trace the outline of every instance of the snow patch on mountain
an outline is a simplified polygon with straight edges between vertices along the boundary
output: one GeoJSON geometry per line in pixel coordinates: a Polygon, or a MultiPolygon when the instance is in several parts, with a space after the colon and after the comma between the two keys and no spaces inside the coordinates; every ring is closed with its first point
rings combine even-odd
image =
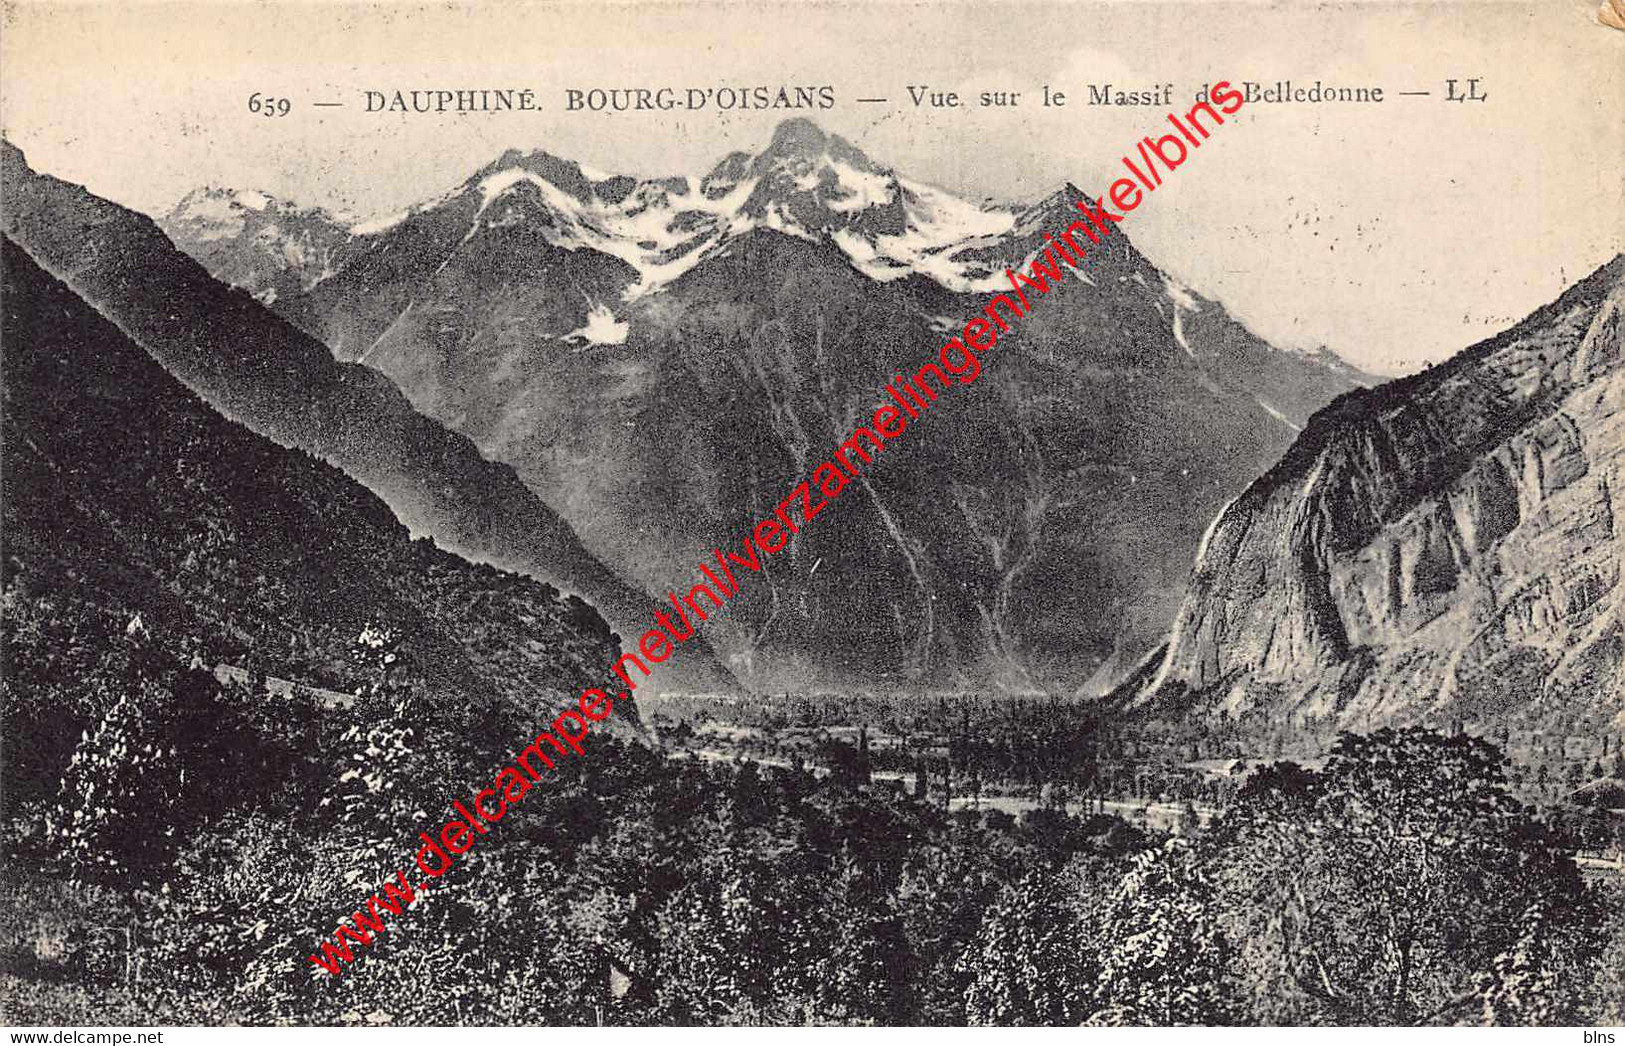
{"type": "MultiPolygon", "coordinates": [[[[594,195],[585,202],[541,175],[517,165],[492,173],[477,184],[482,199],[472,232],[530,219],[524,207],[501,208],[519,186],[534,186],[552,223],[542,234],[552,245],[568,250],[590,249],[620,259],[638,272],[640,278],[625,294],[629,300],[680,277],[711,252],[721,241],[753,228],[758,222],[740,219],[740,209],[758,182],[753,178],[743,179],[718,198],[707,197],[698,178],[687,178],[686,187],[667,188],[659,183],[643,182],[616,204],[594,195]],[[681,197],[680,208],[669,198],[674,195],[681,197]]],[[[776,209],[760,224],[808,239],[811,234],[776,209]]]]}
{"type": "Polygon", "coordinates": [[[246,217],[241,213],[244,208],[235,200],[235,194],[228,191],[209,188],[188,193],[171,213],[171,220],[186,222],[194,226],[194,236],[204,242],[229,238],[242,232],[246,225],[246,217]]]}
{"type": "Polygon", "coordinates": [[[816,235],[785,212],[778,202],[774,201],[768,205],[765,215],[761,223],[762,227],[810,241],[816,241],[816,235]]]}
{"type": "Polygon", "coordinates": [[[888,265],[892,264],[889,259],[881,259],[872,243],[850,230],[842,229],[836,231],[832,237],[833,241],[851,259],[855,266],[873,278],[884,280],[892,277],[886,270],[888,265]]]}
{"type": "Polygon", "coordinates": [[[829,209],[837,213],[853,213],[893,202],[895,192],[893,180],[883,175],[859,170],[851,165],[840,161],[831,161],[830,168],[835,173],[838,186],[845,191],[845,195],[828,203],[829,209]]]}
{"type": "Polygon", "coordinates": [[[1163,281],[1165,293],[1170,297],[1177,306],[1191,313],[1199,313],[1201,310],[1192,290],[1170,276],[1163,274],[1163,281]]]}
{"type": "Polygon", "coordinates": [[[618,345],[624,343],[630,330],[630,323],[623,321],[618,321],[611,310],[601,303],[593,303],[584,326],[564,336],[564,340],[568,342],[580,340],[588,344],[603,345],[618,345]]]}
{"type": "Polygon", "coordinates": [[[1183,313],[1176,301],[1174,311],[1172,328],[1175,341],[1187,354],[1193,360],[1197,359],[1197,354],[1186,338],[1182,319],[1183,313]]]}
{"type": "Polygon", "coordinates": [[[367,219],[349,226],[349,232],[356,236],[369,236],[383,233],[404,222],[414,213],[413,208],[397,212],[367,219]]]}
{"type": "Polygon", "coordinates": [[[992,273],[984,266],[955,260],[961,251],[993,243],[1012,229],[1015,217],[1006,210],[979,207],[934,187],[897,178],[894,183],[904,191],[906,222],[903,234],[867,239],[846,229],[832,237],[860,270],[872,278],[883,281],[915,274],[927,276],[950,290],[967,293],[992,291],[1003,285],[1003,273],[992,273]]]}

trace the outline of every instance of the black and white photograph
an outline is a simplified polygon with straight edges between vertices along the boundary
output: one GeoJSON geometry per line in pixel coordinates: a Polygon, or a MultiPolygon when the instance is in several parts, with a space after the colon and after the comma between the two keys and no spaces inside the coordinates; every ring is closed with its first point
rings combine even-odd
{"type": "Polygon", "coordinates": [[[518,2],[4,0],[0,7],[0,824],[0,1019],[13,1043],[189,1043],[252,1027],[368,1035],[665,1027],[1565,1028],[1561,1042],[1625,1045],[1625,0],[518,2]]]}

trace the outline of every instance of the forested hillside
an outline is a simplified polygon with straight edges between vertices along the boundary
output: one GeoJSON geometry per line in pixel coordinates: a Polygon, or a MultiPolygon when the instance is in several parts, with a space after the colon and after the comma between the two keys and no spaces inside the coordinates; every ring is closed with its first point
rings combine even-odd
{"type": "Polygon", "coordinates": [[[408,633],[415,664],[432,686],[452,692],[532,694],[538,701],[599,682],[617,644],[593,608],[544,584],[464,561],[426,539],[414,540],[379,499],[326,463],[260,438],[205,406],[128,339],[7,240],[5,246],[6,583],[23,601],[79,601],[143,616],[149,629],[191,639],[208,663],[258,661],[291,677],[349,690],[345,652],[370,621],[408,633]]]}
{"type": "Polygon", "coordinates": [[[104,319],[6,240],[4,308],[6,450],[3,499],[6,650],[8,781],[13,798],[50,779],[52,763],[102,711],[79,692],[105,655],[123,645],[125,629],[148,632],[164,655],[188,666],[232,665],[349,693],[369,680],[351,661],[356,638],[368,626],[400,637],[393,673],[441,708],[467,710],[500,701],[541,715],[601,681],[618,643],[593,608],[544,584],[463,561],[424,539],[414,541],[380,500],[330,466],[263,439],[212,412],[104,319]]]}

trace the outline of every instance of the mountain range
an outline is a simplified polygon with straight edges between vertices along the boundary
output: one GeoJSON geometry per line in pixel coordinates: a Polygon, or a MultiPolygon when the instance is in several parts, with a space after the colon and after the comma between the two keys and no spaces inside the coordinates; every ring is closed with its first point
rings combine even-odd
{"type": "MultiPolygon", "coordinates": [[[[239,189],[192,195],[161,223],[178,245],[333,351],[390,378],[420,411],[470,439],[484,457],[508,464],[600,560],[658,599],[718,547],[731,547],[875,404],[875,392],[982,306],[985,295],[1076,216],[1074,185],[1028,205],[975,204],[903,176],[800,118],[781,124],[761,153],[730,153],[706,173],[650,179],[606,175],[543,152],[508,152],[444,194],[389,217],[357,223],[239,189]]],[[[740,681],[755,689],[926,686],[1105,692],[1162,640],[1205,526],[1228,500],[1281,457],[1314,410],[1371,380],[1331,355],[1279,351],[1149,261],[1121,232],[999,344],[980,380],[864,477],[861,496],[842,498],[773,570],[762,595],[738,601],[706,630],[740,681]]]]}
{"type": "MultiPolygon", "coordinates": [[[[1118,232],[986,356],[984,374],[878,459],[752,592],[706,628],[730,669],[702,653],[687,686],[774,689],[940,687],[1083,691],[1123,714],[1281,724],[1491,723],[1573,733],[1624,725],[1618,492],[1624,443],[1625,257],[1616,258],[1514,327],[1414,376],[1379,385],[1327,353],[1281,352],[1153,264],[1118,232]]],[[[398,215],[363,223],[238,189],[193,192],[162,225],[31,170],[8,145],[6,230],[67,287],[30,296],[86,302],[215,408],[276,440],[326,458],[373,489],[406,524],[455,550],[576,588],[627,619],[690,578],[691,564],[738,540],[874,406],[874,391],[941,341],[1072,218],[1073,185],[1029,205],[970,204],[892,171],[806,121],[787,122],[760,154],[732,153],[705,175],[645,180],[604,175],[543,153],[508,152],[450,191],[398,215]]],[[[332,496],[332,515],[374,519],[389,512],[351,493],[332,496]]],[[[247,598],[237,634],[254,635],[257,603],[247,598]]],[[[63,356],[63,372],[96,365],[63,356]]],[[[7,273],[27,269],[11,247],[7,273]]]]}

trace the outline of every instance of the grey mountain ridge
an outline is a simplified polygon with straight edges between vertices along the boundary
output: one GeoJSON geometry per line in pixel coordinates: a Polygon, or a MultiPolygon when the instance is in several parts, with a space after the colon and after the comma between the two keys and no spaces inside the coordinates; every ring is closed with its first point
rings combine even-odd
{"type": "MultiPolygon", "coordinates": [[[[1002,276],[1075,218],[1072,186],[1030,207],[980,207],[903,177],[805,119],[783,123],[761,154],[731,154],[702,178],[598,178],[551,154],[510,151],[440,199],[349,237],[329,275],[271,307],[334,350],[389,375],[419,409],[472,439],[486,457],[505,462],[580,534],[597,557],[659,596],[718,548],[734,548],[877,404],[892,376],[933,356],[951,325],[979,312],[1002,276]]],[[[707,628],[748,687],[992,686],[1012,690],[1105,691],[1162,637],[1201,534],[1213,513],[1279,456],[1314,409],[1370,379],[1337,360],[1274,350],[1212,302],[1173,281],[1132,246],[1132,220],[988,354],[981,379],[952,393],[772,566],[759,592],[745,594],[707,628]]],[[[165,221],[178,243],[228,276],[217,239],[198,244],[194,229],[165,221]]]]}

